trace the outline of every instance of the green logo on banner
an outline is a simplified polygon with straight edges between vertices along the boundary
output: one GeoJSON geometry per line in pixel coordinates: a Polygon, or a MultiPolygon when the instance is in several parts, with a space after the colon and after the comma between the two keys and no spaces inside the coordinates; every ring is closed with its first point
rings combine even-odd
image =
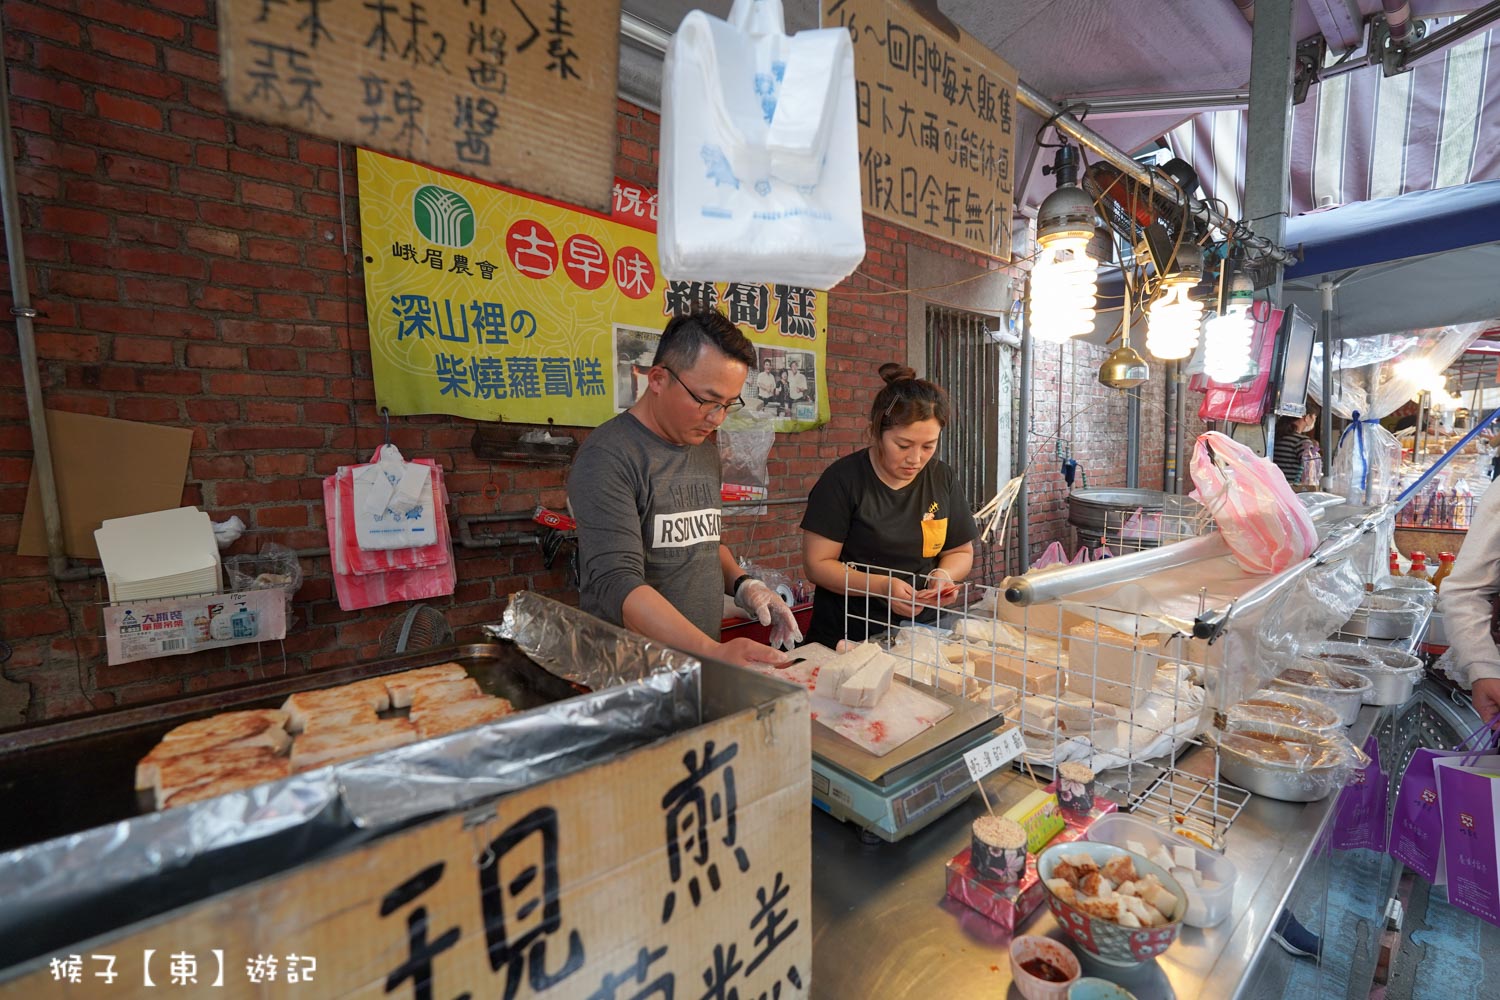
{"type": "Polygon", "coordinates": [[[416,227],[425,239],[436,244],[456,248],[467,247],[475,239],[475,214],[471,205],[460,195],[453,191],[434,185],[424,185],[413,196],[413,220],[416,227]]]}

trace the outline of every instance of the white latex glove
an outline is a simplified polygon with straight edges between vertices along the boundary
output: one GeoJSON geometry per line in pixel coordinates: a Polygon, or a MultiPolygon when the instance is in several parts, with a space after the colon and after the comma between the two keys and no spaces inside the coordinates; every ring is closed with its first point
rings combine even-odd
{"type": "Polygon", "coordinates": [[[803,638],[791,609],[786,604],[765,582],[752,578],[741,584],[735,595],[735,604],[762,625],[771,627],[769,646],[790,650],[803,638]]]}

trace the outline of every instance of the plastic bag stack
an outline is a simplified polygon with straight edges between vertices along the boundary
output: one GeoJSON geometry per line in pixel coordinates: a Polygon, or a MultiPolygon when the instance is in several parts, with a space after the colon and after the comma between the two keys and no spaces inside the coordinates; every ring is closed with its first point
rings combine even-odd
{"type": "Polygon", "coordinates": [[[727,22],[695,9],[686,16],[669,45],[664,62],[658,248],[665,279],[795,284],[820,289],[832,288],[850,274],[865,255],[852,42],[844,29],[809,30],[787,37],[780,0],[735,0],[727,22]]]}
{"type": "Polygon", "coordinates": [[[378,448],[369,465],[341,467],[323,480],[325,507],[336,597],[342,610],[347,611],[452,594],[456,585],[456,569],[446,515],[447,496],[441,467],[424,458],[408,463],[392,445],[378,448]]]}

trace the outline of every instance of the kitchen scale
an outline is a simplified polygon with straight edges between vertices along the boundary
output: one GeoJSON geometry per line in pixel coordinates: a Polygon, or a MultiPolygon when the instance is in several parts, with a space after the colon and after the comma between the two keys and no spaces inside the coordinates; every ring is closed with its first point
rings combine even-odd
{"type": "MultiPolygon", "coordinates": [[[[863,840],[895,842],[920,830],[963,803],[976,789],[963,755],[994,738],[1008,724],[990,708],[923,685],[913,685],[923,693],[954,708],[952,714],[882,757],[873,755],[822,724],[812,723],[812,803],[838,820],[858,826],[863,840]]],[[[804,659],[814,660],[833,655],[830,651],[802,646],[797,651],[804,659]]],[[[894,683],[909,683],[898,675],[894,683]]]]}

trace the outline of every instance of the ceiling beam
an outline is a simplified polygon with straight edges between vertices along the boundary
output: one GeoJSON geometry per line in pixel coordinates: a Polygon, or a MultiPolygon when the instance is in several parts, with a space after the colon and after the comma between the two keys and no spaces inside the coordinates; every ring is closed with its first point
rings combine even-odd
{"type": "Polygon", "coordinates": [[[1336,51],[1343,52],[1356,48],[1363,42],[1362,16],[1355,0],[1304,0],[1310,10],[1330,48],[1336,51]]]}

